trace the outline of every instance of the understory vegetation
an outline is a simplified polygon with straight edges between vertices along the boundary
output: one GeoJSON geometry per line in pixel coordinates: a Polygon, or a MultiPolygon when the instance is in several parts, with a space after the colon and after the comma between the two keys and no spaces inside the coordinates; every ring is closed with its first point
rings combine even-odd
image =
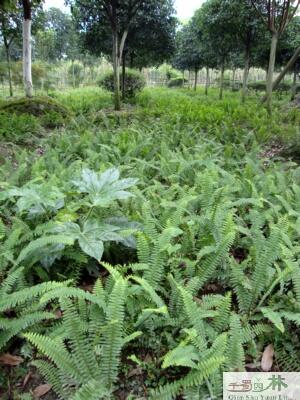
{"type": "Polygon", "coordinates": [[[263,370],[262,355],[268,346],[274,349],[273,371],[299,371],[300,297],[299,241],[300,229],[300,168],[298,164],[300,110],[283,95],[274,100],[273,118],[259,104],[254,93],[241,105],[238,93],[224,92],[224,100],[218,100],[218,92],[212,88],[208,98],[202,89],[145,89],[121,112],[113,113],[111,94],[100,88],[86,88],[52,93],[53,101],[62,103],[69,110],[66,120],[51,111],[36,115],[0,110],[0,156],[1,168],[0,217],[0,354],[10,356],[15,364],[0,365],[0,398],[31,400],[36,382],[46,382],[52,390],[43,398],[72,400],[113,399],[222,399],[222,373],[226,371],[263,370]]]}

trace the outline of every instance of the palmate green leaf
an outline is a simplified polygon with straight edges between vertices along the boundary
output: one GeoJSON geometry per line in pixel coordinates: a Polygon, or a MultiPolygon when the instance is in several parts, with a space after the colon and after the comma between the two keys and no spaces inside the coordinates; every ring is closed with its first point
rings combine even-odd
{"type": "Polygon", "coordinates": [[[137,179],[130,178],[126,179],[120,179],[120,174],[118,170],[114,168],[106,170],[104,173],[97,173],[89,169],[83,169],[79,180],[74,180],[73,182],[79,193],[84,193],[88,194],[92,207],[106,207],[110,205],[112,201],[117,200],[126,199],[133,196],[130,192],[125,190],[133,186],[137,183],[137,179]]]}
{"type": "Polygon", "coordinates": [[[42,184],[35,184],[31,183],[28,185],[21,188],[14,188],[6,190],[2,195],[0,200],[4,200],[17,197],[18,199],[16,203],[19,212],[27,211],[32,216],[37,215],[41,215],[49,211],[56,211],[64,206],[64,194],[55,186],[51,182],[47,182],[42,184]]]}
{"type": "Polygon", "coordinates": [[[93,219],[89,219],[84,222],[82,230],[80,225],[73,222],[69,222],[56,226],[52,231],[59,233],[63,233],[68,236],[73,238],[73,240],[78,240],[78,244],[85,253],[99,261],[101,260],[103,254],[104,248],[103,242],[108,241],[122,241],[122,237],[118,233],[119,227],[113,225],[105,224],[93,219]]]}
{"type": "Polygon", "coordinates": [[[282,323],[281,313],[273,311],[271,308],[262,307],[261,310],[264,316],[270,320],[276,327],[278,329],[283,333],[285,330],[283,322],[282,323]]]}
{"type": "Polygon", "coordinates": [[[93,258],[94,258],[99,261],[101,260],[104,250],[104,245],[102,241],[96,239],[96,238],[92,237],[87,234],[83,234],[79,237],[78,241],[79,245],[84,252],[93,258]]]}

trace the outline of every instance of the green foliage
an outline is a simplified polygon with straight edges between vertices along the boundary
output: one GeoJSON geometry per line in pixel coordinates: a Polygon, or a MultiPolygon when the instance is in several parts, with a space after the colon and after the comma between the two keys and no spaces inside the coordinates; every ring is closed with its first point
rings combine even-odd
{"type": "Polygon", "coordinates": [[[14,243],[10,250],[10,261],[14,268],[19,265],[23,265],[29,268],[41,263],[48,270],[55,261],[65,257],[85,263],[81,252],[97,260],[101,260],[104,249],[104,243],[113,241],[131,247],[136,246],[132,235],[138,227],[119,215],[109,215],[107,209],[111,207],[113,202],[127,199],[134,196],[126,190],[136,184],[137,180],[132,178],[120,179],[120,173],[116,168],[109,169],[102,173],[97,173],[84,167],[82,170],[72,174],[68,182],[63,184],[56,179],[41,182],[41,179],[30,181],[22,187],[16,187],[12,186],[1,192],[0,203],[13,205],[15,210],[9,218],[24,218],[18,232],[20,243],[14,243]],[[68,246],[74,246],[74,250],[70,252],[68,246]]]}
{"type": "MultiPolygon", "coordinates": [[[[129,99],[132,98],[144,88],[146,83],[144,78],[142,74],[130,69],[126,69],[124,85],[125,85],[125,98],[129,99]]],[[[114,88],[114,79],[113,72],[111,72],[101,78],[99,82],[99,85],[108,91],[113,92],[114,88]]],[[[121,82],[123,82],[123,76],[121,72],[120,77],[121,82]]]]}
{"type": "Polygon", "coordinates": [[[56,98],[61,103],[66,106],[70,109],[76,114],[88,114],[97,112],[104,108],[110,107],[111,103],[111,98],[110,94],[106,91],[99,88],[87,88],[83,89],[78,89],[70,91],[58,92],[52,93],[52,96],[56,98]]]}
{"type": "Polygon", "coordinates": [[[79,87],[80,83],[82,82],[84,78],[83,73],[83,67],[81,64],[72,62],[72,63],[68,69],[68,73],[69,81],[70,85],[73,85],[74,88],[79,87]]]}
{"type": "MultiPolygon", "coordinates": [[[[273,119],[250,97],[245,106],[241,105],[238,96],[231,92],[221,102],[213,88],[207,98],[202,90],[146,89],[137,96],[137,110],[132,118],[120,120],[95,111],[107,101],[107,94],[98,89],[74,91],[74,107],[77,117],[65,127],[40,140],[44,153],[38,156],[34,149],[18,148],[13,153],[17,165],[13,169],[9,160],[4,161],[1,169],[0,274],[6,288],[22,266],[24,270],[19,287],[8,296],[1,296],[4,323],[10,328],[13,319],[20,329],[14,335],[25,331],[26,337],[39,351],[34,363],[59,397],[69,399],[114,398],[116,389],[125,383],[126,397],[159,399],[192,398],[222,398],[222,375],[224,371],[245,370],[248,363],[260,364],[263,349],[270,343],[274,345],[276,361],[281,369],[297,370],[300,351],[298,340],[300,285],[299,263],[300,171],[297,164],[283,159],[266,157],[261,144],[272,135],[297,137],[299,110],[293,110],[294,119],[290,120],[291,110],[278,104],[273,119]],[[42,313],[59,309],[63,317],[36,324],[42,313]],[[74,286],[49,282],[54,279],[73,279],[74,286]],[[96,281],[90,293],[74,285],[88,286],[96,281]],[[92,104],[99,92],[99,101],[94,109],[92,104]],[[16,310],[17,316],[6,315],[11,309],[16,310]],[[37,280],[45,282],[38,285],[32,283],[37,280]]],[[[56,94],[67,106],[72,100],[72,93],[56,94]]]]}
{"type": "MultiPolygon", "coordinates": [[[[258,81],[254,82],[250,82],[248,85],[249,89],[251,89],[257,92],[262,92],[266,90],[266,82],[264,81],[258,81]]],[[[284,93],[288,93],[291,89],[292,88],[292,84],[288,82],[281,82],[278,86],[275,91],[278,92],[284,93]]]]}
{"type": "MultiPolygon", "coordinates": [[[[51,128],[62,125],[68,121],[72,115],[68,108],[49,97],[37,97],[39,96],[30,99],[26,98],[8,101],[0,105],[0,118],[5,120],[8,114],[10,118],[17,121],[17,118],[11,115],[20,115],[19,122],[23,120],[24,122],[24,128],[16,126],[17,130],[22,131],[19,133],[26,133],[28,129],[27,127],[29,123],[35,128],[31,133],[34,134],[37,129],[37,124],[39,123],[47,128],[51,128]],[[36,116],[36,119],[32,118],[36,116]]],[[[6,129],[5,125],[2,129],[6,129]]],[[[9,134],[10,130],[6,133],[9,134]]],[[[5,132],[3,132],[4,136],[5,132]]]]}
{"type": "Polygon", "coordinates": [[[18,142],[23,141],[32,135],[39,135],[41,128],[38,119],[31,115],[25,114],[19,116],[17,115],[6,112],[0,112],[0,138],[8,140],[13,140],[14,142],[18,142]]]}
{"type": "MultiPolygon", "coordinates": [[[[54,314],[45,310],[45,305],[39,304],[39,297],[47,292],[66,285],[63,283],[48,282],[30,287],[25,287],[23,269],[19,268],[12,273],[9,269],[5,274],[2,263],[1,270],[0,299],[0,351],[5,350],[14,338],[30,328],[37,326],[43,321],[56,318],[54,314]]],[[[6,249],[6,256],[10,253],[6,249]]],[[[8,240],[12,240],[11,235],[8,240]]],[[[8,247],[7,240],[5,245],[8,247]]]]}
{"type": "MultiPolygon", "coordinates": [[[[62,321],[55,330],[50,333],[52,337],[33,333],[29,333],[24,336],[46,357],[47,361],[41,360],[34,361],[33,363],[53,386],[54,391],[64,399],[84,399],[93,398],[98,399],[107,398],[116,380],[120,363],[120,353],[126,343],[124,323],[127,286],[127,280],[116,274],[111,292],[105,291],[106,300],[100,308],[99,302],[103,300],[103,290],[101,281],[97,282],[89,303],[85,303],[84,298],[85,292],[79,289],[73,300],[68,299],[68,289],[62,288],[59,294],[60,307],[63,312],[62,321]],[[88,397],[92,392],[92,397],[88,397]]],[[[42,304],[50,299],[41,297],[42,304]]]]}
{"type": "Polygon", "coordinates": [[[168,87],[183,87],[186,82],[187,84],[187,80],[183,78],[177,77],[175,78],[171,78],[168,82],[168,87]]]}

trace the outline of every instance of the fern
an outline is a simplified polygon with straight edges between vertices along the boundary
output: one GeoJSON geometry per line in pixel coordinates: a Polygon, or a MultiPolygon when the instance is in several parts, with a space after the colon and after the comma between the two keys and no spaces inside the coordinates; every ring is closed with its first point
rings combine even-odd
{"type": "Polygon", "coordinates": [[[244,368],[245,360],[245,356],[243,347],[242,342],[243,344],[242,327],[241,322],[239,316],[233,313],[230,318],[230,327],[228,344],[227,353],[227,365],[229,370],[243,371],[245,367],[244,368]]]}
{"type": "Polygon", "coordinates": [[[115,381],[117,376],[120,359],[120,354],[123,342],[123,337],[124,333],[123,329],[124,319],[124,304],[125,300],[127,283],[124,279],[120,278],[116,280],[116,281],[107,305],[106,316],[106,325],[104,328],[104,332],[102,342],[102,351],[101,374],[106,384],[110,387],[115,381]]]}
{"type": "Polygon", "coordinates": [[[57,288],[41,297],[40,303],[45,304],[54,298],[58,298],[63,315],[61,324],[48,336],[35,333],[27,333],[23,336],[36,347],[46,357],[47,361],[37,360],[34,364],[51,384],[58,395],[65,399],[78,399],[93,398],[97,399],[106,398],[110,392],[117,377],[120,361],[121,351],[124,345],[137,338],[142,332],[135,332],[130,335],[125,335],[124,323],[126,294],[128,282],[115,272],[115,280],[111,294],[103,293],[104,290],[99,280],[95,285],[93,293],[87,293],[82,290],[74,288],[57,288]]]}
{"type": "Polygon", "coordinates": [[[7,346],[10,340],[14,337],[25,331],[30,327],[36,326],[44,320],[50,320],[55,318],[54,314],[50,312],[44,311],[45,306],[41,305],[39,302],[39,297],[43,294],[56,288],[67,284],[65,283],[61,283],[49,282],[18,290],[19,282],[23,280],[23,269],[21,268],[9,274],[7,278],[2,283],[0,287],[0,350],[7,346]],[[6,311],[14,311],[15,317],[11,318],[7,317],[6,311]]]}

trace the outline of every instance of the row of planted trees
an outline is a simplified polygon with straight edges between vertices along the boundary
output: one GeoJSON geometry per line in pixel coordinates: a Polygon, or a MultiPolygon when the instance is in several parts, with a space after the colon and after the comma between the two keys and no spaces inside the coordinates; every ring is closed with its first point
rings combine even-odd
{"type": "MultiPolygon", "coordinates": [[[[180,69],[193,69],[197,80],[197,72],[205,66],[209,83],[209,69],[214,68],[220,69],[220,98],[223,94],[224,69],[244,66],[242,100],[246,99],[248,77],[250,66],[257,66],[268,69],[265,101],[270,113],[272,102],[272,90],[289,69],[298,67],[300,48],[300,19],[296,15],[300,0],[207,0],[188,23],[177,33],[177,42],[175,48],[176,18],[172,0],[68,0],[72,13],[72,22],[70,26],[64,21],[62,25],[67,28],[57,35],[61,47],[68,43],[68,47],[60,52],[62,58],[68,53],[72,63],[76,57],[75,53],[88,51],[95,56],[106,55],[113,64],[114,76],[115,108],[120,110],[120,70],[122,65],[123,79],[127,65],[140,68],[160,64],[169,59],[175,51],[174,65],[180,69]],[[287,64],[277,80],[273,83],[274,71],[276,65],[287,64]],[[65,32],[69,32],[69,40],[66,40],[65,32]],[[81,49],[77,47],[79,41],[81,49]]],[[[31,30],[33,10],[39,9],[41,0],[0,0],[0,15],[22,13],[23,77],[26,96],[32,96],[31,39],[31,30]]],[[[58,18],[54,18],[45,40],[49,47],[49,57],[53,58],[50,45],[51,33],[58,18]]],[[[13,24],[7,29],[14,29],[13,24]]]]}
{"type": "Polygon", "coordinates": [[[176,68],[183,70],[192,69],[195,73],[195,88],[197,83],[197,72],[205,66],[207,73],[206,93],[209,85],[209,69],[220,69],[220,98],[222,98],[223,92],[224,72],[226,68],[234,69],[239,67],[244,69],[243,79],[242,100],[245,101],[250,67],[258,67],[267,70],[266,93],[264,100],[267,104],[268,111],[271,112],[272,102],[272,93],[274,86],[278,85],[288,71],[293,71],[296,78],[300,65],[299,61],[300,47],[300,17],[296,16],[300,0],[208,0],[194,15],[190,22],[177,33],[177,48],[173,63],[176,68]],[[274,82],[274,70],[285,65],[278,79],[274,82]]]}
{"type": "MultiPolygon", "coordinates": [[[[124,80],[126,66],[140,69],[149,66],[157,66],[168,60],[173,54],[175,47],[175,36],[177,21],[173,4],[173,0],[123,0],[119,1],[109,0],[68,0],[72,15],[64,16],[57,11],[48,24],[44,24],[42,32],[35,33],[35,41],[39,40],[43,44],[41,53],[43,61],[51,62],[63,59],[71,60],[82,59],[82,53],[88,58],[88,53],[94,57],[106,56],[113,66],[114,74],[115,108],[119,110],[121,105],[120,80],[120,70],[122,66],[124,80]]],[[[9,59],[10,37],[16,37],[17,26],[23,25],[23,77],[26,96],[32,96],[32,85],[31,62],[32,57],[31,26],[32,19],[37,20],[37,26],[41,21],[38,10],[42,8],[42,0],[22,0],[19,4],[18,0],[0,0],[0,29],[3,37],[8,38],[7,54],[9,59]],[[22,16],[21,24],[16,23],[20,11],[22,16]]]]}

